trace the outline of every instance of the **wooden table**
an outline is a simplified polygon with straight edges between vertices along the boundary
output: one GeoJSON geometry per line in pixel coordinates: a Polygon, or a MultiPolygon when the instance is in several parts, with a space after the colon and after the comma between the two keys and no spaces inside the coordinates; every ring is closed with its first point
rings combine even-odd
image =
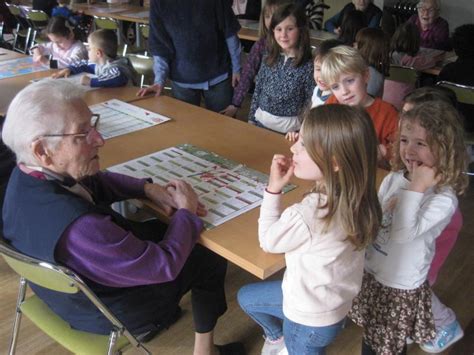
{"type": "Polygon", "coordinates": [[[0,61],[6,61],[8,60],[21,58],[25,56],[25,55],[20,53],[3,48],[0,47],[0,61]]]}
{"type": "MultiPolygon", "coordinates": [[[[289,154],[290,143],[283,136],[213,112],[181,102],[169,97],[163,96],[157,98],[150,98],[134,102],[133,104],[170,117],[172,121],[126,135],[107,140],[100,153],[102,169],[182,143],[189,143],[208,150],[262,172],[268,173],[272,158],[275,153],[289,154]]],[[[259,246],[257,232],[258,207],[215,228],[202,233],[200,243],[247,271],[262,279],[266,278],[285,267],[284,257],[280,254],[266,254],[259,246]]],[[[286,207],[301,200],[304,193],[310,189],[312,183],[294,179],[292,182],[300,186],[283,196],[283,205],[286,207]]]]}
{"type": "Polygon", "coordinates": [[[438,76],[440,72],[445,65],[455,61],[457,58],[456,53],[455,55],[454,51],[448,51],[450,52],[445,52],[445,54],[442,61],[441,61],[434,67],[423,70],[422,73],[430,74],[436,76],[438,76]]]}
{"type": "MultiPolygon", "coordinates": [[[[45,71],[22,75],[10,78],[0,79],[0,114],[2,115],[6,113],[9,104],[18,92],[31,83],[31,80],[35,80],[48,77],[55,71],[53,70],[45,71]]],[[[102,88],[95,90],[87,91],[84,96],[86,102],[90,105],[104,101],[112,98],[116,98],[127,102],[132,101],[137,99],[136,94],[139,88],[135,87],[122,87],[118,88],[102,88]]]]}

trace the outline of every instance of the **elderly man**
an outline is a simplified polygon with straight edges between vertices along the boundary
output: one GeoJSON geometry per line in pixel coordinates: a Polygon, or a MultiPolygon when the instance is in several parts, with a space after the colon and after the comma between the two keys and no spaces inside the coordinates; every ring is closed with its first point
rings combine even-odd
{"type": "MultiPolygon", "coordinates": [[[[179,312],[179,300],[191,289],[195,330],[195,354],[226,353],[229,349],[242,344],[235,343],[217,347],[213,343],[213,330],[218,319],[226,310],[224,283],[227,261],[195,243],[204,225],[197,214],[205,213],[192,187],[181,181],[173,181],[166,188],[145,180],[100,171],[98,151],[105,143],[97,129],[101,118],[92,113],[72,84],[55,80],[34,83],[22,90],[13,100],[8,110],[2,133],[3,141],[15,153],[18,163],[11,176],[7,189],[3,213],[5,239],[19,251],[37,258],[66,265],[80,274],[91,288],[134,335],[151,335],[175,321],[179,312]],[[168,226],[155,221],[148,223],[133,223],[111,210],[110,203],[128,198],[147,198],[166,209],[175,211],[168,226]]],[[[74,328],[100,334],[108,334],[112,325],[81,295],[66,295],[47,290],[36,285],[30,285],[34,292],[53,310],[74,328]]]]}
{"type": "Polygon", "coordinates": [[[440,14],[440,5],[438,0],[420,0],[417,6],[418,13],[412,16],[408,21],[413,23],[419,28],[421,39],[421,47],[445,50],[450,50],[449,35],[449,25],[447,21],[439,16],[440,14]]]}

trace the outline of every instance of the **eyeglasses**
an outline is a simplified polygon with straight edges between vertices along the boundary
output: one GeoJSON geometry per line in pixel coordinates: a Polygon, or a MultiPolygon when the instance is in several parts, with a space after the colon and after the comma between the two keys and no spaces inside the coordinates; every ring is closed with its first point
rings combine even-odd
{"type": "Polygon", "coordinates": [[[423,13],[433,14],[437,11],[436,10],[435,8],[430,8],[418,7],[418,12],[423,13]]]}
{"type": "Polygon", "coordinates": [[[72,137],[85,138],[86,142],[90,145],[93,141],[93,131],[98,132],[99,123],[100,119],[100,114],[93,114],[92,113],[90,125],[91,123],[91,128],[86,132],[76,133],[54,134],[48,134],[42,135],[36,138],[37,140],[39,139],[51,137],[72,137]]]}

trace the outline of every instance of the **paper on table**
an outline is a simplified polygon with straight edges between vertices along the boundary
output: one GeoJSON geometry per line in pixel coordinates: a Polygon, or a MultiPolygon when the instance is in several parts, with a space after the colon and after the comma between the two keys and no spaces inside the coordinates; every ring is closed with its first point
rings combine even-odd
{"type": "Polygon", "coordinates": [[[100,115],[99,133],[106,139],[129,133],[156,125],[170,120],[170,118],[141,108],[116,99],[114,99],[98,104],[90,106],[91,111],[100,115]]]}

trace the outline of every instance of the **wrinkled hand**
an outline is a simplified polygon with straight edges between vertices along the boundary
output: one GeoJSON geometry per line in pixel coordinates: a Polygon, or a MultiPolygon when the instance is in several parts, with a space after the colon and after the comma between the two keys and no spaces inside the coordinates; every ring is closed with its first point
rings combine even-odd
{"type": "Polygon", "coordinates": [[[65,78],[69,77],[71,73],[70,69],[66,69],[68,68],[60,70],[59,71],[53,74],[52,73],[52,78],[60,78],[65,77],[65,78]]]}
{"type": "Polygon", "coordinates": [[[91,78],[89,76],[85,75],[83,75],[80,79],[80,83],[81,85],[90,86],[91,84],[91,78]]]}
{"type": "Polygon", "coordinates": [[[285,139],[286,139],[291,142],[295,142],[297,141],[299,136],[299,132],[295,131],[293,132],[289,132],[285,135],[285,139]]]}
{"type": "Polygon", "coordinates": [[[237,107],[233,105],[229,105],[228,107],[221,111],[219,112],[222,114],[226,115],[230,117],[235,117],[236,113],[237,113],[238,109],[237,107]]]}
{"type": "Polygon", "coordinates": [[[233,73],[232,76],[232,87],[235,88],[236,88],[238,84],[240,81],[240,77],[241,77],[240,73],[233,73]]]}
{"type": "Polygon", "coordinates": [[[169,216],[173,213],[177,206],[173,199],[173,198],[166,188],[158,184],[152,183],[146,183],[144,187],[144,191],[147,198],[153,202],[169,216]]]}
{"type": "Polygon", "coordinates": [[[160,96],[162,92],[163,88],[164,87],[158,84],[155,84],[145,88],[141,88],[137,93],[136,96],[143,97],[149,94],[150,94],[154,93],[156,97],[160,96]]]}
{"type": "Polygon", "coordinates": [[[439,181],[441,177],[437,173],[434,168],[423,165],[418,165],[415,163],[411,163],[411,172],[410,176],[411,178],[411,182],[408,188],[409,190],[424,193],[427,189],[435,186],[439,181]]]}
{"type": "Polygon", "coordinates": [[[289,181],[293,174],[294,170],[292,159],[280,154],[276,154],[273,158],[270,170],[270,175],[267,190],[271,192],[277,193],[281,192],[283,188],[289,181]]]}
{"type": "MultiPolygon", "coordinates": [[[[198,209],[199,205],[198,197],[192,186],[184,181],[180,180],[174,180],[169,182],[166,186],[166,190],[171,196],[175,204],[177,209],[183,208],[187,209],[191,212],[197,214],[198,209]]],[[[200,209],[202,210],[203,206],[201,205],[200,209]]]]}

